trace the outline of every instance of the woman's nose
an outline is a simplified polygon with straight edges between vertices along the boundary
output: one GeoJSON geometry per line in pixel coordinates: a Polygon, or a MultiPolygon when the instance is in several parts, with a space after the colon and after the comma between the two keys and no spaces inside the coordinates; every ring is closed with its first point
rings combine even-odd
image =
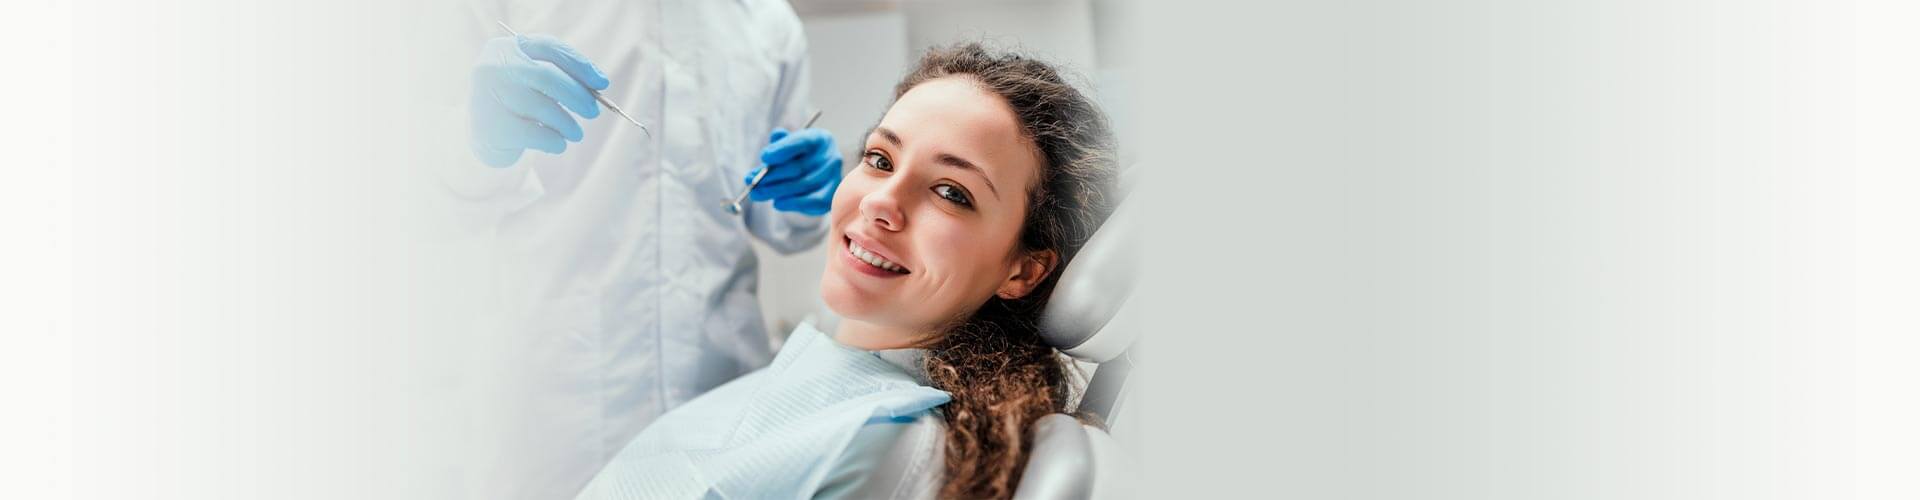
{"type": "Polygon", "coordinates": [[[887,230],[898,231],[904,228],[905,220],[904,213],[901,209],[899,192],[901,183],[896,181],[885,183],[875,190],[864,195],[859,204],[860,214],[870,220],[874,227],[887,230]]]}

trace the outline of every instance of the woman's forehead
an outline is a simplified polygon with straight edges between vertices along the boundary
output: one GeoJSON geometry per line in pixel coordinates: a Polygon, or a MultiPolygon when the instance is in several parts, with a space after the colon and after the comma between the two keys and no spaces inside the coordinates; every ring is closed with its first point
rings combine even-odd
{"type": "Polygon", "coordinates": [[[1025,135],[1011,107],[1001,98],[983,89],[971,77],[949,76],[923,82],[902,95],[888,111],[869,138],[874,141],[888,144],[897,138],[900,147],[915,154],[946,154],[964,158],[979,166],[998,182],[1009,185],[1025,185],[1041,165],[1039,155],[1025,135]]]}

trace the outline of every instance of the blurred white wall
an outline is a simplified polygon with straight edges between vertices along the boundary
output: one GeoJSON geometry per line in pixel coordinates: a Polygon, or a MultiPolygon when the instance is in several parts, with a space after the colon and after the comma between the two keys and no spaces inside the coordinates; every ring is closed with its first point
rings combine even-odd
{"type": "Polygon", "coordinates": [[[964,40],[983,40],[994,46],[1020,48],[1023,52],[1082,73],[1092,73],[1095,60],[1094,23],[1089,2],[1084,0],[976,0],[972,1],[908,1],[900,3],[908,15],[909,45],[915,52],[964,40]]]}

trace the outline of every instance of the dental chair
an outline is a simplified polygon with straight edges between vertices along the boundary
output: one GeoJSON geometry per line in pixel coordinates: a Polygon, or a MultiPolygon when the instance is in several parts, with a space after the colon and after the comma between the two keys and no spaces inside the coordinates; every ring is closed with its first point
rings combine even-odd
{"type": "MultiPolygon", "coordinates": [[[[1137,468],[1133,456],[1126,452],[1105,428],[1111,429],[1136,357],[1134,345],[1140,328],[1132,309],[1125,307],[1140,272],[1133,208],[1123,200],[1062,274],[1043,313],[1044,338],[1049,344],[1079,361],[1096,365],[1075,409],[1098,423],[1090,426],[1067,414],[1054,414],[1035,421],[1033,447],[1013,498],[1024,500],[1128,497],[1137,468]]],[[[911,465],[926,462],[909,455],[920,449],[913,444],[945,438],[939,419],[923,419],[907,428],[867,483],[869,489],[860,498],[888,496],[883,489],[898,484],[911,465]]]]}

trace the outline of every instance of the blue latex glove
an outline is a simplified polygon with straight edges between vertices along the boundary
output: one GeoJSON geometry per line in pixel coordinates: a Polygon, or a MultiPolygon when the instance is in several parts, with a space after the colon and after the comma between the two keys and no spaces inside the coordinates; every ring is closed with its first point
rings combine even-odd
{"type": "Polygon", "coordinates": [[[773,130],[770,143],[761,153],[762,167],[748,173],[742,181],[750,183],[759,170],[771,168],[759,185],[748,194],[753,201],[773,200],[774,209],[818,216],[827,213],[831,206],[833,195],[842,179],[842,157],[835,147],[832,136],[824,129],[812,128],[790,133],[785,128],[773,130]]]}
{"type": "Polygon", "coordinates": [[[583,130],[566,109],[588,119],[600,115],[598,103],[583,85],[599,90],[607,88],[610,83],[606,75],[587,59],[565,43],[548,35],[495,37],[486,42],[473,68],[470,106],[472,150],[482,162],[495,167],[511,166],[527,148],[555,154],[563,153],[568,141],[577,142],[583,139],[583,130]]]}

